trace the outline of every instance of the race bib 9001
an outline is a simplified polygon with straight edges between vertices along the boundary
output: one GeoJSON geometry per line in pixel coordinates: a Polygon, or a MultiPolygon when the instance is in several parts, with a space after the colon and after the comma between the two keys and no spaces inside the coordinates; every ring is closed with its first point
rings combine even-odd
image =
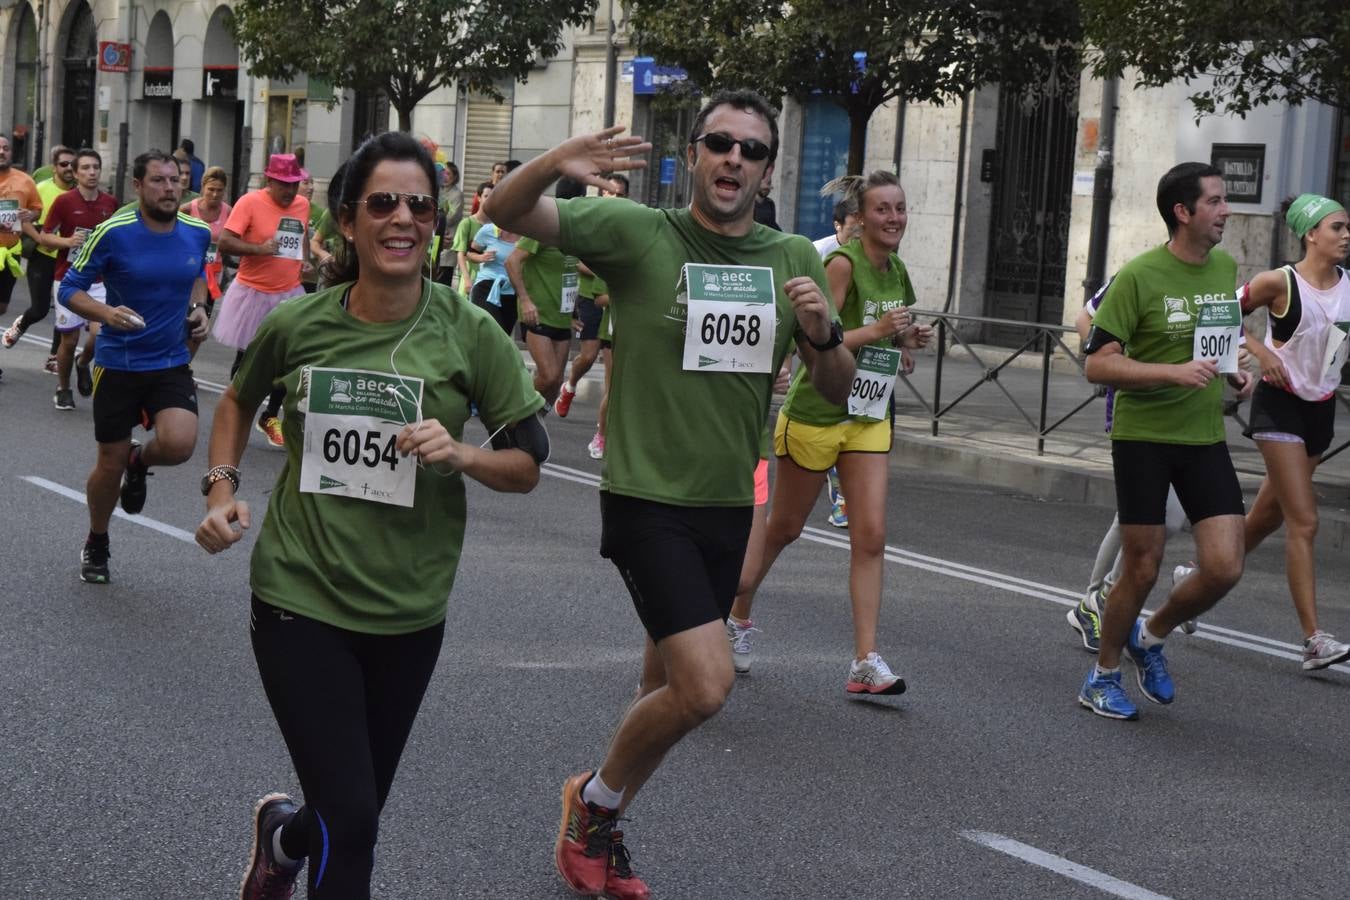
{"type": "Polygon", "coordinates": [[[773,271],[766,267],[703,264],[689,263],[684,266],[684,281],[687,293],[687,316],[683,368],[690,371],[756,373],[772,373],[777,311],[773,271]]]}
{"type": "Polygon", "coordinates": [[[416,422],[422,399],[423,379],[378,372],[314,367],[309,372],[301,465],[300,488],[302,492],[333,495],[406,507],[413,506],[417,466],[415,460],[403,457],[396,448],[397,437],[406,424],[416,422]]]}
{"type": "Polygon", "coordinates": [[[1194,330],[1193,359],[1216,362],[1219,374],[1233,374],[1238,371],[1237,356],[1241,325],[1241,311],[1239,301],[1235,298],[1231,300],[1200,304],[1194,330]]]}

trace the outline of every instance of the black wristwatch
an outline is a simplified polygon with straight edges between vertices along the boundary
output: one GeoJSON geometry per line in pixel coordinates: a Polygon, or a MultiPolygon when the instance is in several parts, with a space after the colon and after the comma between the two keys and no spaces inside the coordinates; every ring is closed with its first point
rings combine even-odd
{"type": "Polygon", "coordinates": [[[841,324],[838,320],[831,321],[831,329],[829,338],[824,343],[816,343],[808,334],[807,339],[808,344],[817,352],[822,352],[827,351],[843,343],[843,330],[841,324]]]}

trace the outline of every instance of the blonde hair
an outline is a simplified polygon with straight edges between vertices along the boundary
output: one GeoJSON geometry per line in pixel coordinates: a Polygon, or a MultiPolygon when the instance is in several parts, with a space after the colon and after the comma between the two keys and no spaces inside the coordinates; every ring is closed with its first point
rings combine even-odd
{"type": "Polygon", "coordinates": [[[207,181],[219,181],[223,187],[228,187],[228,177],[226,172],[221,166],[212,166],[203,173],[201,180],[203,184],[207,181]]]}
{"type": "Polygon", "coordinates": [[[860,209],[866,193],[873,188],[893,186],[900,187],[899,179],[896,173],[883,169],[877,169],[865,176],[855,175],[845,175],[827,182],[819,191],[822,198],[837,194],[842,201],[850,204],[856,209],[860,209]]]}

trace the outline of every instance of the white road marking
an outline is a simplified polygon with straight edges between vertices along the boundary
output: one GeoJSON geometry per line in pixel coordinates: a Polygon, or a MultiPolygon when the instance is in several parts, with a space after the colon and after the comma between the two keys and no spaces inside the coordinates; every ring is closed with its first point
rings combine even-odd
{"type": "MultiPolygon", "coordinates": [[[[1050,602],[1067,607],[1076,605],[1081,596],[1079,592],[914,552],[887,544],[884,557],[890,562],[1050,602]]],[[[1301,662],[1303,649],[1298,645],[1206,623],[1201,620],[1197,633],[1192,637],[1249,650],[1269,656],[1301,662]]],[[[541,471],[554,477],[594,487],[599,485],[600,477],[582,470],[546,462],[541,471]]],[[[802,538],[824,545],[849,550],[848,538],[838,532],[808,526],[803,529],[802,538]]],[[[1350,673],[1350,664],[1340,664],[1329,669],[1350,673]]],[[[1151,614],[1146,608],[1143,615],[1151,614]]]]}
{"type": "MultiPolygon", "coordinates": [[[[191,533],[159,521],[140,515],[129,515],[119,509],[114,509],[113,516],[145,527],[187,543],[195,544],[195,538],[191,533]]],[[[81,492],[37,476],[22,476],[23,480],[83,504],[87,503],[85,495],[81,492]]]]}
{"type": "MultiPolygon", "coordinates": [[[[1078,592],[968,565],[921,554],[886,544],[884,557],[891,562],[1067,606],[1075,606],[1082,595],[1078,592]]],[[[1250,650],[1273,657],[1301,662],[1303,648],[1299,645],[1214,625],[1201,621],[1198,632],[1192,637],[1250,650]]],[[[599,477],[587,471],[548,462],[541,467],[542,474],[592,487],[599,487],[599,477]]],[[[160,531],[190,543],[196,543],[191,534],[141,516],[129,516],[116,509],[114,515],[160,531]]],[[[803,531],[802,538],[841,549],[849,549],[848,540],[836,533],[808,526],[803,531]]],[[[84,495],[40,478],[26,477],[33,483],[83,502],[84,495]]],[[[226,386],[198,379],[199,389],[222,394],[226,386]]],[[[1350,664],[1340,664],[1328,669],[1350,673],[1350,664]]],[[[45,346],[46,342],[25,334],[23,340],[45,346]]]]}
{"type": "Polygon", "coordinates": [[[977,831],[961,831],[961,837],[1092,887],[1101,891],[1126,900],[1170,900],[1165,896],[1149,890],[996,833],[977,831]]]}

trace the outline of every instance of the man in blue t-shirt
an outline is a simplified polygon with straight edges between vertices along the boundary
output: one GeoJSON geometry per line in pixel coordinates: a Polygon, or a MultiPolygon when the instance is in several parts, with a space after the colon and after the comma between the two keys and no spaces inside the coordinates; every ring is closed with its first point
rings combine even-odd
{"type": "Polygon", "coordinates": [[[119,495],[123,511],[137,515],[144,506],[148,467],[181,464],[191,457],[197,437],[197,405],[187,340],[206,335],[204,264],[211,237],[209,226],[179,211],[180,186],[175,158],[155,149],[135,158],[132,179],[139,203],[108,218],[86,239],[62,280],[58,301],[77,316],[103,324],[95,354],[93,405],[98,457],[86,487],[91,529],[81,555],[81,580],[105,585],[109,580],[108,524],[119,495]],[[138,422],[156,435],[143,446],[129,437],[138,422]],[[87,290],[101,277],[106,289],[106,305],[91,297],[87,290]]]}

